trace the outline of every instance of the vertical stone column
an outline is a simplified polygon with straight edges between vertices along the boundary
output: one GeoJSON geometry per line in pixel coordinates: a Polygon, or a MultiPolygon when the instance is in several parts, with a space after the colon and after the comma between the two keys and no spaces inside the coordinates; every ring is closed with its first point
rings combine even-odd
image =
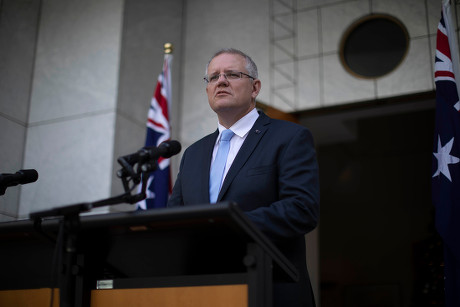
{"type": "Polygon", "coordinates": [[[29,212],[65,205],[88,201],[93,201],[109,197],[111,184],[115,121],[123,5],[123,0],[112,0],[54,1],[42,1],[31,94],[23,168],[35,168],[39,174],[39,179],[36,183],[22,186],[19,210],[19,217],[26,217],[29,212]]]}
{"type": "MultiPolygon", "coordinates": [[[[40,1],[10,0],[0,1],[1,6],[0,11],[0,173],[14,173],[22,168],[28,117],[30,92],[32,80],[40,7],[40,1]]],[[[4,195],[0,196],[0,222],[17,219],[18,214],[18,207],[20,191],[20,187],[12,187],[7,189],[4,195]]]]}

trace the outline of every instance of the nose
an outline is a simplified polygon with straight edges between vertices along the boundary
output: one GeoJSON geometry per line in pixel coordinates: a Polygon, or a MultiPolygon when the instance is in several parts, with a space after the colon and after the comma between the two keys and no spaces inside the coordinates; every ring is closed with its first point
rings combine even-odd
{"type": "Polygon", "coordinates": [[[217,81],[217,85],[224,84],[228,84],[228,80],[225,74],[226,73],[223,73],[219,74],[219,77],[217,81]]]}

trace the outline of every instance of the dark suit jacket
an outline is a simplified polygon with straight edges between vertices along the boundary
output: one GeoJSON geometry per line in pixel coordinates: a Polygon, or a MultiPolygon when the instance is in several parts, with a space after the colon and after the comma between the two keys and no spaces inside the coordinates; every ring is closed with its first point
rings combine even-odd
{"type": "MultiPolygon", "coordinates": [[[[261,113],[248,135],[226,176],[217,201],[235,201],[247,215],[251,221],[267,235],[297,268],[300,274],[300,281],[296,283],[274,284],[274,306],[314,306],[313,296],[305,262],[306,252],[304,235],[316,227],[319,213],[319,189],[318,168],[311,134],[305,127],[284,121],[272,119],[261,113]]],[[[167,207],[209,203],[209,175],[213,149],[218,134],[218,130],[193,144],[184,151],[178,176],[167,207]]]]}

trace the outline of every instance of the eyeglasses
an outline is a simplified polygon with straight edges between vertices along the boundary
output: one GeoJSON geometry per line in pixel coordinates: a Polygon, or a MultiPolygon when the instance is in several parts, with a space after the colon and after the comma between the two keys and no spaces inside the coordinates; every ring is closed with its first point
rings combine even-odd
{"type": "Polygon", "coordinates": [[[238,80],[244,77],[245,76],[254,80],[255,78],[247,74],[242,72],[233,71],[229,71],[221,74],[219,74],[205,75],[204,80],[207,83],[213,84],[217,82],[219,79],[222,74],[228,82],[229,81],[238,80]]]}

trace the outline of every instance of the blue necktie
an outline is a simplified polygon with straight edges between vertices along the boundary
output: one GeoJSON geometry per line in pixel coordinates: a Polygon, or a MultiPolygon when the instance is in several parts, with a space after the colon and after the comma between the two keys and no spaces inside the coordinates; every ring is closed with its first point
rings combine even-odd
{"type": "Polygon", "coordinates": [[[209,188],[210,198],[210,203],[216,203],[217,199],[221,186],[222,181],[225,168],[230,145],[230,141],[234,134],[230,129],[228,129],[223,131],[221,137],[217,153],[214,161],[211,167],[210,176],[209,188]]]}

